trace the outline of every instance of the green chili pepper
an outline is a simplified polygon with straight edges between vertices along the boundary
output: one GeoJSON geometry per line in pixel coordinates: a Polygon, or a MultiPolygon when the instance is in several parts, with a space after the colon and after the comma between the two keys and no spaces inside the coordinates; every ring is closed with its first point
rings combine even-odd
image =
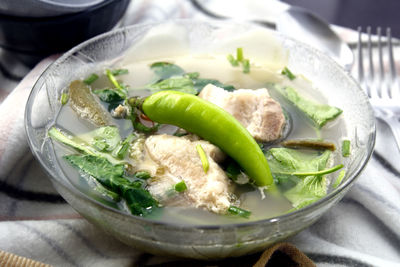
{"type": "Polygon", "coordinates": [[[234,117],[224,110],[217,106],[196,96],[189,94],[176,91],[167,91],[158,92],[148,97],[143,101],[129,101],[138,104],[146,116],[147,116],[153,121],[164,124],[172,124],[198,135],[204,139],[209,141],[219,147],[239,164],[252,179],[257,186],[273,186],[273,179],[266,158],[258,145],[254,139],[249,133],[234,117]]]}

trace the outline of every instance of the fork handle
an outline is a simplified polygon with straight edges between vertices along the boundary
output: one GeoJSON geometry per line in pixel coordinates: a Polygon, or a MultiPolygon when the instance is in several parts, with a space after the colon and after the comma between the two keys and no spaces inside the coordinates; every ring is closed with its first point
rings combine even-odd
{"type": "Polygon", "coordinates": [[[395,140],[397,144],[397,147],[400,153],[400,123],[399,118],[394,117],[383,117],[377,116],[377,117],[382,119],[388,125],[392,132],[394,136],[395,140]]]}

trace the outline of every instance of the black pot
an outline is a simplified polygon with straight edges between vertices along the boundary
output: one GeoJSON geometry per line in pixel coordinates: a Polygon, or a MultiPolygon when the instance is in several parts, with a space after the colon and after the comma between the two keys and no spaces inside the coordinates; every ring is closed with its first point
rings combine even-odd
{"type": "Polygon", "coordinates": [[[65,51],[86,40],[101,33],[111,30],[120,20],[127,8],[130,0],[106,0],[81,12],[51,17],[26,17],[12,16],[5,14],[0,14],[0,47],[11,53],[22,62],[29,67],[33,67],[39,60],[49,55],[65,51]]]}

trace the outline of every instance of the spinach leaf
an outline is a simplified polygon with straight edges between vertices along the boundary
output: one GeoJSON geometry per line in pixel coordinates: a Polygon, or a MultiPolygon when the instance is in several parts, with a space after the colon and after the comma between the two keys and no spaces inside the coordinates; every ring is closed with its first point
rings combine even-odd
{"type": "Polygon", "coordinates": [[[166,62],[156,62],[152,64],[151,64],[150,68],[152,69],[155,74],[155,82],[159,82],[166,79],[170,78],[174,76],[182,76],[186,73],[185,72],[182,68],[174,64],[166,62]]]}
{"type": "Polygon", "coordinates": [[[121,101],[125,99],[126,98],[126,94],[119,90],[105,89],[98,89],[93,91],[94,94],[98,95],[101,101],[108,103],[112,103],[121,101]]]}
{"type": "Polygon", "coordinates": [[[325,176],[307,176],[302,180],[294,187],[285,192],[284,195],[292,204],[296,208],[294,209],[299,209],[308,205],[318,200],[323,197],[327,194],[327,180],[325,176]]]}
{"type": "Polygon", "coordinates": [[[88,174],[94,177],[98,180],[103,184],[114,189],[112,185],[113,183],[113,179],[118,177],[122,177],[124,174],[124,166],[121,164],[114,165],[108,161],[104,158],[96,156],[88,155],[68,155],[63,157],[74,166],[78,168],[88,174]]]}
{"type": "Polygon", "coordinates": [[[158,91],[161,90],[172,90],[179,91],[192,94],[197,94],[208,84],[212,84],[219,87],[223,88],[228,91],[233,91],[235,88],[231,85],[226,85],[214,79],[207,79],[199,78],[199,72],[194,72],[186,73],[182,68],[174,64],[166,62],[155,62],[149,67],[154,71],[155,75],[154,82],[147,86],[147,88],[158,91]]]}
{"type": "Polygon", "coordinates": [[[158,91],[165,90],[171,90],[178,91],[191,94],[195,94],[194,95],[198,93],[196,89],[194,88],[194,84],[192,80],[190,78],[184,77],[173,77],[166,79],[154,84],[148,85],[148,88],[152,90],[158,91]]]}
{"type": "Polygon", "coordinates": [[[128,151],[128,149],[132,141],[133,141],[138,138],[137,137],[134,133],[131,133],[124,141],[120,142],[120,143],[113,152],[113,156],[117,158],[122,159],[124,158],[128,151]]]}
{"type": "Polygon", "coordinates": [[[227,85],[220,82],[218,80],[210,79],[196,78],[198,79],[193,79],[194,88],[197,92],[198,93],[208,84],[212,84],[216,86],[224,89],[227,91],[231,92],[235,90],[235,87],[231,85],[227,85]]]}
{"type": "Polygon", "coordinates": [[[301,151],[293,149],[285,148],[272,148],[267,151],[267,158],[270,166],[273,173],[286,172],[297,172],[316,171],[320,171],[324,169],[331,154],[329,150],[324,151],[322,154],[316,151],[301,151]]]}
{"type": "Polygon", "coordinates": [[[291,87],[287,87],[275,86],[275,89],[288,101],[297,108],[315,123],[318,128],[322,127],[329,121],[334,119],[339,116],[342,112],[342,110],[336,107],[316,103],[299,95],[295,89],[291,87]]]}
{"type": "Polygon", "coordinates": [[[73,137],[70,135],[66,133],[64,133],[60,130],[54,127],[52,127],[48,132],[49,137],[53,138],[52,139],[64,144],[75,149],[80,152],[82,152],[89,155],[101,157],[105,158],[109,161],[114,164],[122,164],[123,162],[114,158],[110,154],[99,151],[93,147],[88,144],[89,136],[86,136],[82,135],[81,138],[77,137],[73,137]],[[82,138],[86,139],[86,141],[81,139],[82,138]]]}
{"type": "MultiPolygon", "coordinates": [[[[328,149],[322,153],[315,151],[302,151],[286,148],[273,148],[267,151],[267,158],[271,171],[278,186],[284,191],[284,195],[293,205],[297,209],[305,206],[317,200],[326,195],[327,189],[327,181],[324,175],[320,175],[319,173],[328,173],[326,172],[320,172],[325,169],[331,153],[328,149]],[[307,175],[295,175],[301,173],[309,174],[307,175]]],[[[329,170],[329,172],[337,170],[338,166],[329,170]]]]}
{"type": "Polygon", "coordinates": [[[115,166],[104,158],[88,155],[68,155],[64,157],[69,163],[83,172],[92,176],[108,189],[122,196],[133,215],[143,216],[150,213],[155,208],[157,208],[158,204],[157,202],[150,194],[147,190],[142,188],[142,183],[137,181],[131,181],[124,177],[124,166],[120,164],[115,166]]]}
{"type": "MultiPolygon", "coordinates": [[[[87,134],[88,136],[92,136],[94,137],[90,140],[90,144],[98,150],[101,151],[106,152],[113,151],[119,143],[121,140],[118,128],[114,126],[106,126],[97,129],[87,134]]],[[[86,138],[80,137],[84,140],[86,138]]]]}

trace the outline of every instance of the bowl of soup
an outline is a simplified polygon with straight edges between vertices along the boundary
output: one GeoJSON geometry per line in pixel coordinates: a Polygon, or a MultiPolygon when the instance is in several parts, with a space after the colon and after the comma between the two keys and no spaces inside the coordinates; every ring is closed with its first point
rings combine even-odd
{"type": "Polygon", "coordinates": [[[72,49],[57,60],[43,73],[34,86],[26,107],[26,129],[31,149],[49,176],[56,189],[71,206],[90,222],[128,245],[150,253],[200,259],[216,259],[254,253],[297,233],[314,222],[343,197],[367,163],[373,149],[375,138],[375,127],[373,113],[367,98],[353,78],[329,57],[306,45],[275,32],[253,25],[234,22],[212,23],[183,20],[159,24],[141,24],[100,35],[72,49]]]}

